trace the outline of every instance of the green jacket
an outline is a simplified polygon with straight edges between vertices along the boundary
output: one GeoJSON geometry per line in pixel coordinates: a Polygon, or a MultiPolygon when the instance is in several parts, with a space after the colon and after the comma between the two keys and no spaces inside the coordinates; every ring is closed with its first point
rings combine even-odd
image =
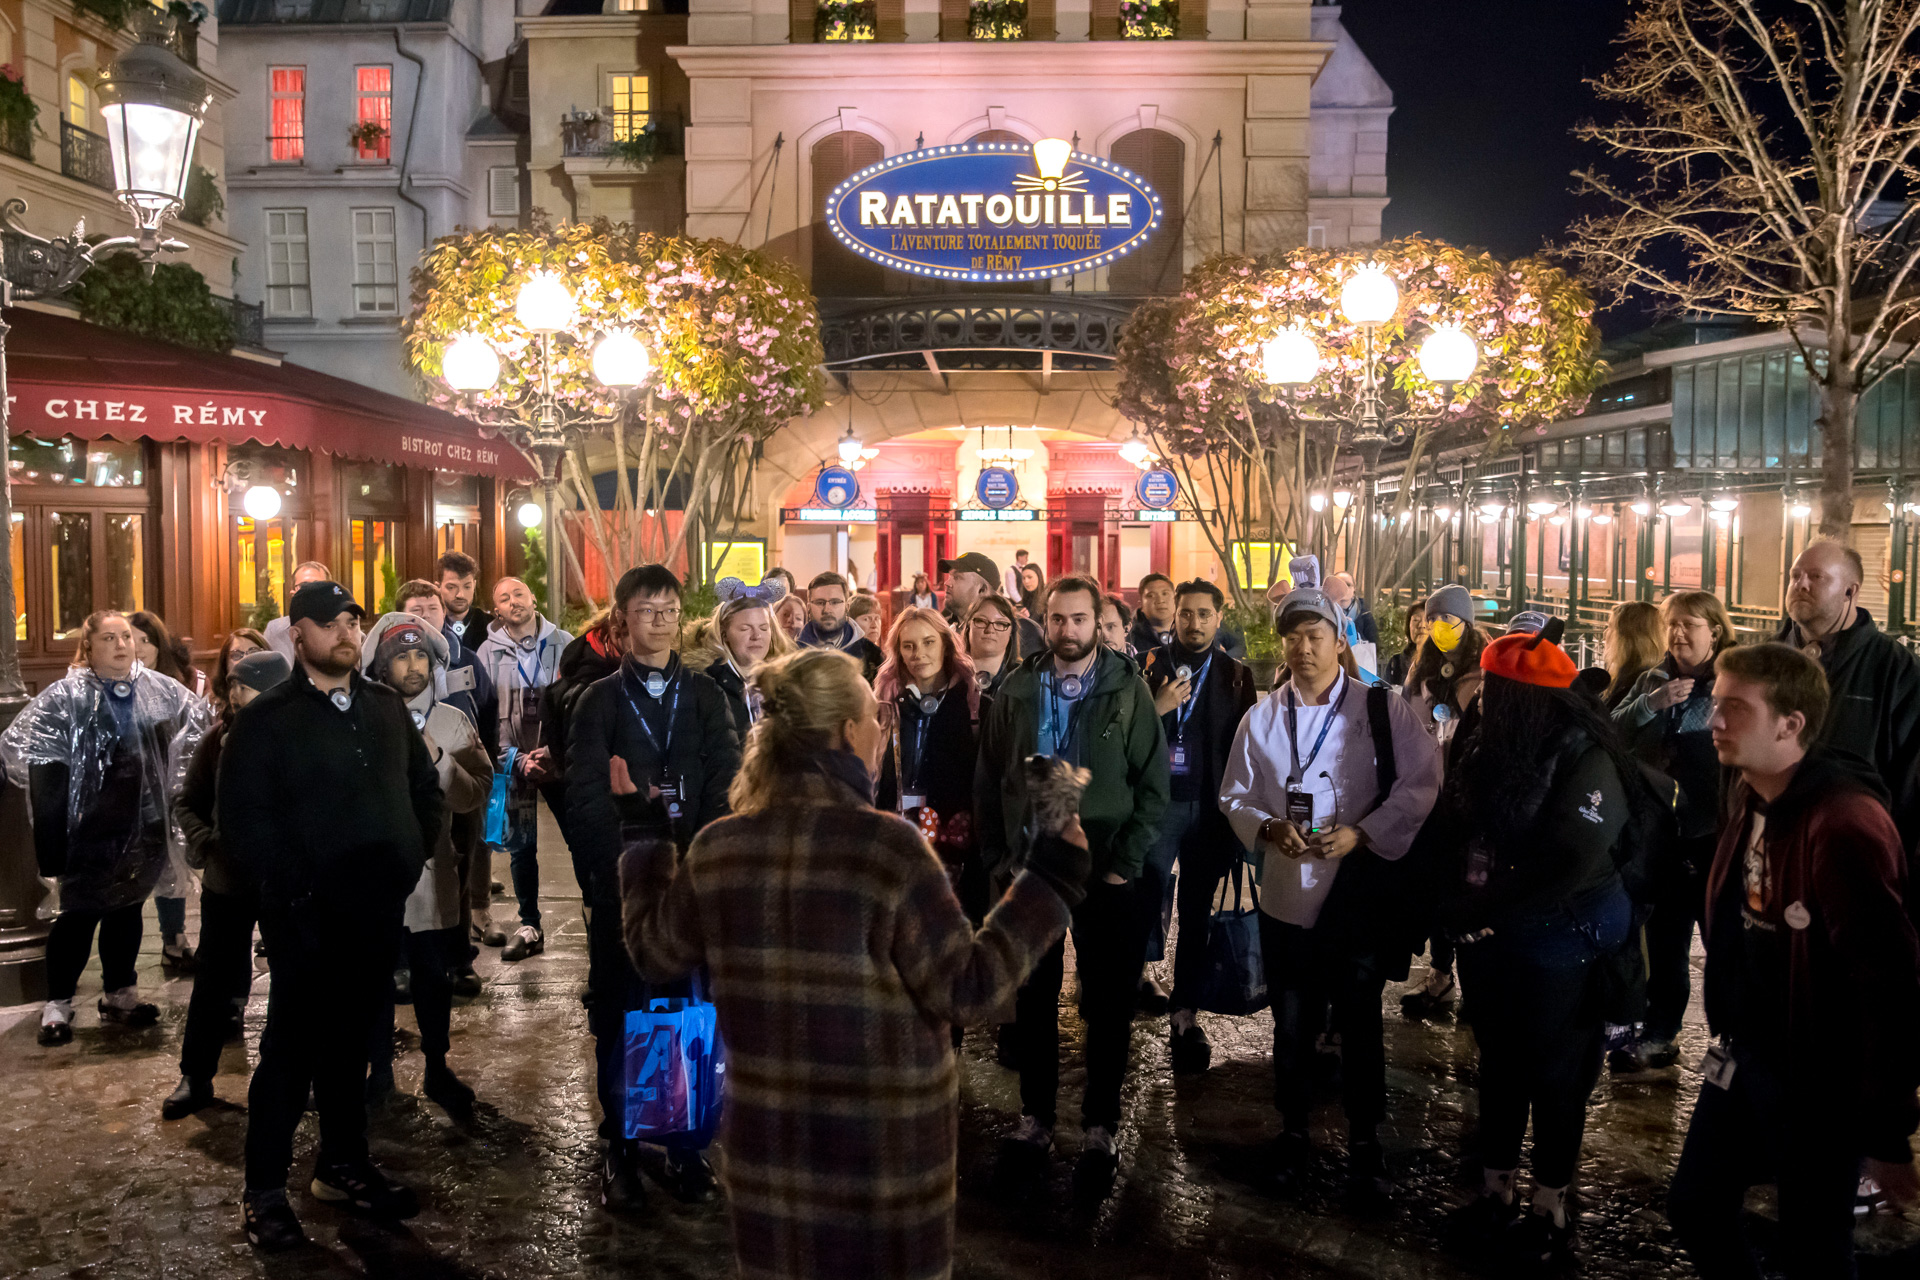
{"type": "MultiPolygon", "coordinates": [[[[1113,872],[1130,880],[1137,876],[1156,837],[1158,823],[1169,801],[1169,760],[1164,730],[1146,683],[1127,659],[1104,648],[1099,649],[1076,735],[1077,763],[1091,770],[1092,778],[1081,798],[1080,814],[1092,855],[1092,880],[1113,872]]],[[[1024,762],[1036,749],[1039,719],[1040,667],[1053,661],[1044,651],[1029,658],[1008,676],[983,719],[975,785],[975,823],[985,864],[992,873],[1004,880],[1026,848],[1024,829],[1028,816],[1024,762]]]]}

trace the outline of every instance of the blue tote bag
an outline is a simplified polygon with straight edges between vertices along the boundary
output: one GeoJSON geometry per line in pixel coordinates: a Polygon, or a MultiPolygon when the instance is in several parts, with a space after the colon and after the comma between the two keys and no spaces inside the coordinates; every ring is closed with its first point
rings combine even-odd
{"type": "Polygon", "coordinates": [[[1247,875],[1246,863],[1238,858],[1216,892],[1215,908],[1209,920],[1206,947],[1207,969],[1201,983],[1197,1004],[1200,1009],[1220,1014],[1240,1016],[1257,1012],[1269,1005],[1260,934],[1259,890],[1247,875]]]}
{"type": "Polygon", "coordinates": [[[494,774],[485,813],[483,840],[492,845],[501,845],[507,839],[509,794],[517,749],[509,745],[504,751],[499,771],[494,774]]]}
{"type": "Polygon", "coordinates": [[[697,1139],[710,1141],[719,1121],[725,1065],[714,1006],[701,999],[651,999],[648,1008],[626,1013],[623,1132],[626,1138],[653,1140],[672,1135],[692,1135],[697,1139]]]}

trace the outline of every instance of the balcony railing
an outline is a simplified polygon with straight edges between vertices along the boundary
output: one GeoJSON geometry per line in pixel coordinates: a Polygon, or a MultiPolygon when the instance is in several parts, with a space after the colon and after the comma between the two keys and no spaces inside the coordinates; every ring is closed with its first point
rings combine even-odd
{"type": "Polygon", "coordinates": [[[107,139],[62,119],[61,124],[61,171],[67,177],[110,191],[115,189],[110,149],[107,139]]]}
{"type": "Polygon", "coordinates": [[[32,160],[33,124],[32,120],[0,120],[0,150],[28,161],[32,160]]]}
{"type": "Polygon", "coordinates": [[[1120,331],[1139,299],[1106,295],[976,296],[826,299],[821,302],[823,347],[828,365],[859,364],[869,368],[1006,369],[1087,369],[1111,367],[1120,331]]]}
{"type": "Polygon", "coordinates": [[[233,346],[266,350],[264,334],[264,309],[262,304],[249,303],[236,298],[224,298],[215,297],[214,302],[229,309],[233,327],[233,346]]]}
{"type": "Polygon", "coordinates": [[[321,24],[356,23],[416,23],[443,22],[447,20],[452,0],[225,0],[218,6],[222,25],[321,24]]]}
{"type": "Polygon", "coordinates": [[[608,107],[595,112],[577,112],[561,117],[562,157],[591,157],[617,159],[642,172],[657,158],[682,154],[682,123],[678,113],[616,112],[608,107]]]}

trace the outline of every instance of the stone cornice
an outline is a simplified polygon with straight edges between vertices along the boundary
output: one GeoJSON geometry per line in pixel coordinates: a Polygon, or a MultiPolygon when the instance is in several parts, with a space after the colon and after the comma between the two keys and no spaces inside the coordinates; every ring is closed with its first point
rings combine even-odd
{"type": "Polygon", "coordinates": [[[667,51],[691,76],[749,77],[764,84],[791,79],[797,87],[816,87],[825,79],[858,80],[864,89],[923,88],[932,79],[949,88],[973,76],[998,88],[1011,76],[1044,78],[1036,82],[1055,86],[1063,83],[1148,77],[1161,82],[1180,77],[1317,74],[1335,46],[1329,42],[1304,40],[1279,42],[1209,41],[1026,42],[1012,41],[671,46],[667,51]]]}

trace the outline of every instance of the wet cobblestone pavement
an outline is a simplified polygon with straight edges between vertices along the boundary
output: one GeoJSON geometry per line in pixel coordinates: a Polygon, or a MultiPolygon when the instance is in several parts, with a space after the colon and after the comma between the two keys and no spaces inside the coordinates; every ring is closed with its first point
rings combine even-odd
{"type": "MultiPolygon", "coordinates": [[[[159,1027],[134,1033],[98,1027],[98,965],[82,979],[74,1044],[50,1051],[34,1044],[38,1007],[0,1010],[0,1277],[346,1278],[723,1277],[731,1270],[722,1208],[681,1206],[656,1188],[644,1220],[615,1222],[597,1208],[596,1104],[584,1010],[585,937],[570,869],[556,831],[543,831],[543,906],[550,929],[546,954],[512,966],[487,949],[478,964],[487,990],[455,1010],[451,1063],[481,1098],[474,1122],[460,1128],[418,1095],[422,1063],[403,1009],[398,1102],[372,1116],[374,1158],[419,1190],[425,1211],[402,1228],[380,1227],[317,1205],[296,1186],[313,1155],[312,1121],[300,1131],[293,1200],[316,1244],[305,1252],[264,1260],[247,1246],[238,1226],[246,1073],[265,1014],[266,980],[256,981],[243,1043],[228,1044],[215,1088],[223,1103],[179,1122],[162,1123],[158,1105],[174,1084],[190,980],[163,981],[151,909],[141,970],[143,988],[164,1010],[159,1027]]],[[[1018,1116],[1017,1077],[995,1064],[990,1030],[971,1031],[964,1050],[958,1276],[994,1280],[1363,1276],[1375,1280],[1474,1275],[1438,1249],[1443,1214],[1468,1196],[1459,1157],[1472,1117],[1472,1044],[1464,1027],[1405,1023],[1388,989],[1389,1118],[1382,1134],[1397,1189],[1382,1209],[1358,1211],[1340,1193],[1344,1132],[1330,1094],[1314,1134],[1320,1158],[1305,1190],[1283,1200],[1263,1192],[1250,1157],[1277,1128],[1270,1104],[1270,1019],[1203,1019],[1216,1048],[1212,1072],[1176,1082],[1168,1066],[1165,1017],[1137,1023],[1119,1184],[1096,1217],[1077,1217],[1067,1202],[1080,1085],[1075,1018],[1063,1017],[1062,1121],[1051,1198],[1010,1205],[995,1197],[990,1172],[995,1140],[1018,1116]]],[[[1601,1083],[1593,1102],[1579,1189],[1581,1275],[1610,1277],[1689,1276],[1663,1218],[1662,1198],[1700,1079],[1689,1069],[1664,1082],[1601,1083]]],[[[1880,1213],[1861,1226],[1862,1275],[1872,1280],[1920,1278],[1920,1219],[1880,1213]]],[[[1683,1062],[1695,1063],[1705,1042],[1696,1004],[1683,1041],[1683,1062]]],[[[1765,1239],[1766,1194],[1756,1193],[1754,1231],[1765,1239]]]]}

